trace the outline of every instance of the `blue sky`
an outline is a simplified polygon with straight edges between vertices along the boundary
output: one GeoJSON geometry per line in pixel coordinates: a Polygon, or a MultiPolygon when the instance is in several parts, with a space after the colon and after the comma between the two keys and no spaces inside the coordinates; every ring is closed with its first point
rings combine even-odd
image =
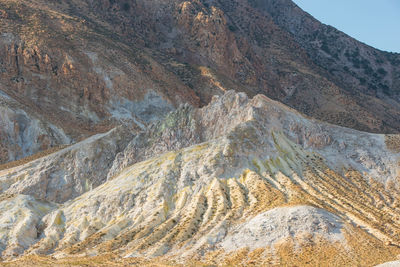
{"type": "Polygon", "coordinates": [[[396,52],[400,52],[400,0],[293,0],[297,5],[323,23],[333,26],[358,40],[381,50],[396,52]]]}

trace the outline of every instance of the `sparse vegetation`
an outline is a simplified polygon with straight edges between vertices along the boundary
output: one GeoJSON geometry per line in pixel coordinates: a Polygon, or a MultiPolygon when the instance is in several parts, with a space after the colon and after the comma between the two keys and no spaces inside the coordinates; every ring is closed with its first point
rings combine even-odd
{"type": "Polygon", "coordinates": [[[386,76],[387,75],[387,71],[385,69],[381,68],[380,68],[376,71],[382,76],[386,76]]]}
{"type": "Polygon", "coordinates": [[[385,135],[385,141],[387,148],[395,152],[396,152],[400,153],[400,135],[385,135]]]}
{"type": "Polygon", "coordinates": [[[324,41],[321,46],[321,49],[328,54],[332,53],[331,52],[327,43],[327,42],[324,41]]]}
{"type": "Polygon", "coordinates": [[[131,10],[129,9],[131,8],[129,3],[123,3],[122,8],[122,10],[127,12],[127,11],[131,10]]]}
{"type": "Polygon", "coordinates": [[[239,29],[235,26],[236,25],[231,24],[228,26],[228,27],[230,31],[235,32],[239,29]]]}

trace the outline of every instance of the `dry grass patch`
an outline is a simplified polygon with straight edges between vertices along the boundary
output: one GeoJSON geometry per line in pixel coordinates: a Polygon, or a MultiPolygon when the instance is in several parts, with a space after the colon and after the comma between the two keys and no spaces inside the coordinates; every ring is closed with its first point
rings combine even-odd
{"type": "Polygon", "coordinates": [[[24,257],[15,261],[9,262],[0,262],[0,266],[19,267],[25,267],[27,266],[34,267],[38,266],[42,267],[49,266],[63,267],[80,266],[102,266],[106,267],[121,266],[161,267],[183,266],[174,262],[166,260],[155,259],[133,258],[122,258],[113,254],[104,254],[104,255],[92,257],[73,257],[58,259],[52,257],[32,255],[24,257]]]}
{"type": "Polygon", "coordinates": [[[385,143],[388,149],[389,149],[397,153],[400,153],[400,135],[385,135],[385,143]]]}

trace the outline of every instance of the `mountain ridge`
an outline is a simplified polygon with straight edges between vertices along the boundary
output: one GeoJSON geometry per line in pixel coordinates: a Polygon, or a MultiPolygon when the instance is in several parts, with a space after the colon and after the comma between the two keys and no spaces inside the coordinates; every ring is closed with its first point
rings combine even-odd
{"type": "MultiPolygon", "coordinates": [[[[336,49],[346,48],[335,59],[334,53],[324,52],[323,42],[338,32],[308,17],[290,1],[252,1],[238,0],[228,3],[221,1],[187,1],[149,2],[71,1],[67,2],[23,1],[6,0],[0,6],[2,16],[1,91],[24,106],[27,112],[34,111],[42,121],[63,129],[70,142],[60,141],[43,129],[35,130],[44,132],[43,137],[35,137],[33,150],[26,149],[24,138],[19,145],[12,126],[1,137],[13,146],[3,144],[2,158],[2,163],[18,159],[60,144],[71,143],[94,134],[106,131],[123,122],[141,127],[153,119],[158,119],[184,102],[197,107],[206,105],[213,95],[221,95],[227,88],[246,92],[250,97],[260,93],[280,101],[310,116],[336,124],[371,132],[398,133],[400,110],[398,95],[399,81],[396,55],[391,56],[363,45],[342,34],[330,45],[336,49]],[[303,30],[292,32],[286,23],[303,30]],[[338,69],[338,65],[346,66],[348,70],[338,69]],[[258,7],[261,2],[264,8],[258,7]]],[[[18,120],[2,117],[2,121],[22,129],[29,128],[18,120]]]]}

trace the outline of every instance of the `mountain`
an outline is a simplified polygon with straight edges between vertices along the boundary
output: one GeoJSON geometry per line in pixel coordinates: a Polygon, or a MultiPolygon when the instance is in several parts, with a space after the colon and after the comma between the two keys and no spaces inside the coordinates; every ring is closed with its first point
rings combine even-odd
{"type": "Polygon", "coordinates": [[[397,264],[400,248],[400,55],[377,50],[317,21],[289,0],[162,0],[2,0],[0,7],[0,266],[7,266],[267,266],[368,266],[397,264]]]}
{"type": "Polygon", "coordinates": [[[325,266],[334,261],[337,265],[356,266],[369,266],[395,260],[400,251],[399,185],[400,165],[400,135],[373,134],[333,125],[313,119],[260,94],[250,99],[243,93],[228,91],[222,97],[215,96],[209,105],[199,109],[184,105],[135,134],[122,125],[104,134],[100,134],[51,154],[19,166],[0,171],[1,200],[0,205],[0,245],[3,259],[19,258],[14,264],[36,263],[83,264],[98,260],[107,266],[107,262],[177,265],[264,265],[269,264],[286,266],[300,265],[325,266]],[[53,256],[48,258],[35,254],[53,256]]]}
{"type": "Polygon", "coordinates": [[[184,1],[132,0],[121,1],[109,0],[94,1],[90,0],[48,1],[38,0],[6,0],[0,2],[0,109],[0,162],[5,163],[33,155],[38,152],[47,153],[95,134],[105,132],[123,123],[138,131],[154,121],[160,119],[184,102],[198,108],[208,104],[213,95],[220,95],[231,89],[253,96],[263,94],[312,117],[338,125],[375,133],[398,133],[400,129],[400,85],[400,54],[383,52],[361,43],[331,27],[320,23],[288,0],[235,0],[231,1],[203,0],[184,1]]]}

